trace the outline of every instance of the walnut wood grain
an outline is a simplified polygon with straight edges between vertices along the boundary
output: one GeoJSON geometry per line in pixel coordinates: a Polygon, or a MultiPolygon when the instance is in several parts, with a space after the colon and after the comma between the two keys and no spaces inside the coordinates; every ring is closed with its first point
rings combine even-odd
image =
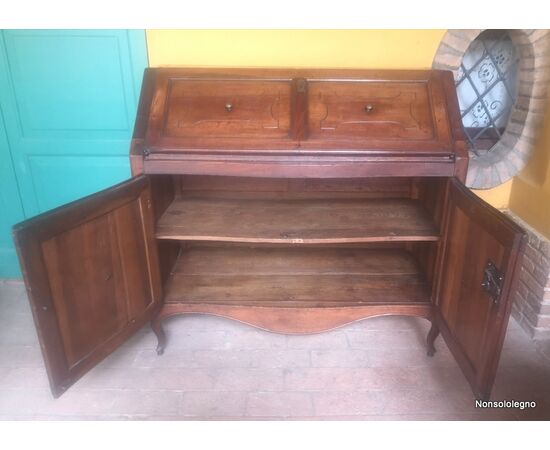
{"type": "Polygon", "coordinates": [[[358,179],[348,178],[314,179],[266,178],[242,177],[204,176],[178,176],[177,180],[179,196],[190,198],[198,197],[205,198],[254,199],[328,199],[341,198],[345,199],[358,198],[369,199],[392,198],[410,198],[413,184],[423,184],[417,180],[404,177],[394,178],[368,178],[358,179]]]}
{"type": "Polygon", "coordinates": [[[426,140],[435,138],[435,130],[430,105],[429,92],[425,83],[394,83],[353,81],[343,82],[323,81],[309,82],[309,120],[310,138],[315,139],[332,139],[342,137],[352,140],[358,139],[362,141],[362,145],[368,146],[368,139],[377,138],[387,140],[403,138],[413,140],[426,140]]]}
{"type": "Polygon", "coordinates": [[[445,93],[447,114],[449,118],[449,125],[451,129],[454,146],[455,171],[454,176],[465,184],[469,159],[468,146],[465,133],[462,124],[462,120],[453,73],[449,71],[442,71],[437,73],[440,79],[445,93]]]}
{"type": "Polygon", "coordinates": [[[400,304],[427,303],[430,299],[430,292],[414,258],[404,250],[335,249],[251,248],[195,247],[182,252],[167,284],[165,303],[189,303],[261,306],[314,307],[360,306],[370,304],[400,304]]]}
{"type": "Polygon", "coordinates": [[[232,80],[215,78],[187,79],[180,77],[170,80],[165,104],[157,105],[166,113],[162,118],[162,136],[178,138],[184,146],[187,139],[200,138],[206,140],[217,140],[219,146],[226,139],[230,140],[245,138],[259,138],[263,140],[278,139],[288,139],[291,123],[291,94],[292,86],[289,81],[267,80],[252,80],[248,79],[232,80]]]}
{"type": "Polygon", "coordinates": [[[437,71],[380,71],[358,70],[242,69],[198,69],[165,68],[156,70],[155,92],[151,102],[146,144],[150,153],[251,153],[326,153],[347,154],[351,153],[388,154],[453,154],[452,142],[443,87],[437,71]]]}
{"type": "Polygon", "coordinates": [[[117,348],[151,318],[162,302],[158,257],[153,232],[153,216],[149,181],[147,177],[140,177],[32,218],[15,226],[14,234],[33,315],[53,394],[57,397],[91,368],[117,348]]]}
{"type": "Polygon", "coordinates": [[[149,121],[149,116],[151,104],[154,93],[156,75],[157,73],[154,69],[146,68],[144,73],[134,128],[130,148],[130,163],[132,176],[136,177],[143,174],[144,142],[147,128],[149,121]]]}
{"type": "Polygon", "coordinates": [[[456,167],[453,155],[434,156],[418,154],[414,156],[403,156],[402,154],[353,156],[344,155],[336,156],[327,154],[308,156],[299,155],[287,156],[266,156],[259,150],[248,155],[221,155],[214,152],[204,155],[176,153],[150,154],[143,162],[143,172],[149,174],[168,174],[251,177],[274,178],[325,178],[410,177],[450,177],[455,175],[456,167]]]}
{"type": "Polygon", "coordinates": [[[432,309],[430,303],[418,303],[393,305],[389,304],[374,304],[366,306],[314,308],[290,307],[247,306],[179,303],[171,303],[164,305],[153,321],[153,329],[158,338],[157,353],[162,354],[167,343],[166,335],[163,330],[162,323],[167,318],[183,314],[205,314],[228,318],[265,330],[285,334],[296,334],[300,335],[318,333],[327,331],[369,318],[390,315],[414,316],[432,320],[432,309]]]}
{"type": "Polygon", "coordinates": [[[298,141],[304,140],[308,138],[308,84],[306,78],[296,78],[292,80],[291,113],[291,130],[290,135],[293,140],[298,141]]]}
{"type": "MultiPolygon", "coordinates": [[[[163,175],[153,175],[149,176],[151,189],[151,202],[153,210],[155,223],[162,215],[174,200],[176,193],[177,186],[179,185],[178,180],[174,177],[163,175]]],[[[177,242],[162,240],[156,240],[162,284],[164,283],[167,279],[180,251],[180,247],[177,242]]]]}
{"type": "Polygon", "coordinates": [[[526,233],[509,218],[479,198],[456,180],[449,180],[447,206],[444,219],[445,238],[442,242],[439,264],[440,272],[437,277],[435,314],[436,324],[478,398],[489,399],[511,308],[515,286],[519,275],[519,264],[526,240],[526,233]],[[482,285],[484,271],[489,261],[493,262],[504,275],[504,282],[500,296],[496,301],[487,294],[482,285]]]}
{"type": "Polygon", "coordinates": [[[248,200],[186,198],[175,200],[158,221],[156,235],[158,239],[171,239],[195,241],[216,241],[235,242],[297,244],[396,241],[434,241],[440,238],[429,215],[418,202],[408,199],[363,200],[347,199],[277,200],[248,200]]]}
{"type": "Polygon", "coordinates": [[[269,177],[296,177],[313,178],[400,176],[456,176],[464,180],[468,158],[464,139],[457,132],[456,93],[447,72],[433,70],[272,69],[213,68],[153,68],[146,72],[139,119],[131,152],[133,173],[162,174],[194,174],[269,177]],[[318,133],[320,124],[328,120],[337,131],[331,133],[318,133]],[[372,103],[371,119],[365,122],[364,108],[372,103]],[[235,106],[229,114],[221,107],[222,103],[235,106]]]}

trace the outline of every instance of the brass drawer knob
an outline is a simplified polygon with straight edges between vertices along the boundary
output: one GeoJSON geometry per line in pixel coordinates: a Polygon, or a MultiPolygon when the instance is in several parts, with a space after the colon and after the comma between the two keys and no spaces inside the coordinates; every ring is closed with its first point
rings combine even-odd
{"type": "Polygon", "coordinates": [[[233,105],[230,103],[226,103],[225,106],[225,108],[227,112],[231,112],[233,109],[233,105]]]}
{"type": "Polygon", "coordinates": [[[364,109],[366,113],[370,113],[374,110],[374,106],[371,104],[367,104],[364,108],[364,109]]]}

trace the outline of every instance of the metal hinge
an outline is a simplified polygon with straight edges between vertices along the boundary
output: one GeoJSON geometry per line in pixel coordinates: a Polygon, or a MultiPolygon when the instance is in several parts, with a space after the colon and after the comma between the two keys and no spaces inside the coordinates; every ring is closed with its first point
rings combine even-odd
{"type": "Polygon", "coordinates": [[[484,270],[483,280],[481,285],[491,298],[494,304],[498,304],[501,294],[504,282],[504,275],[496,266],[493,262],[489,260],[484,270]]]}

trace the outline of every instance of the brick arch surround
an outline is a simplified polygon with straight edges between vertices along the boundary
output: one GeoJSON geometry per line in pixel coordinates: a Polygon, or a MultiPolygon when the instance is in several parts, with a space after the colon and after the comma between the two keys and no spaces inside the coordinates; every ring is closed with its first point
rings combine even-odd
{"type": "MultiPolygon", "coordinates": [[[[526,165],[533,151],[537,131],[542,121],[546,104],[547,88],[550,81],[550,30],[507,30],[519,53],[520,60],[518,73],[519,77],[518,95],[511,112],[509,121],[501,140],[486,154],[479,157],[471,155],[466,183],[470,188],[487,189],[500,185],[514,176],[526,165]]],[[[434,58],[433,69],[452,70],[456,76],[464,54],[471,43],[483,30],[448,30],[441,42],[434,58]]]]}

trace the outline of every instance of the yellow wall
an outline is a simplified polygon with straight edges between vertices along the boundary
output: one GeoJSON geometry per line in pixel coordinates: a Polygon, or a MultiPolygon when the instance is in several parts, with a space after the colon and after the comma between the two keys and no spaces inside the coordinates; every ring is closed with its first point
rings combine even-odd
{"type": "Polygon", "coordinates": [[[526,168],[517,176],[515,177],[511,193],[509,206],[511,210],[521,217],[532,226],[549,238],[550,238],[550,101],[546,108],[545,118],[537,140],[535,144],[535,149],[533,157],[526,168]]]}
{"type": "MultiPolygon", "coordinates": [[[[381,68],[404,68],[417,69],[430,68],[436,51],[446,30],[147,30],[147,41],[150,66],[208,66],[289,67],[381,68]]],[[[512,184],[511,181],[495,189],[475,192],[493,205],[500,208],[507,208],[512,184]]]]}
{"type": "Polygon", "coordinates": [[[480,190],[473,190],[478,196],[489,203],[495,207],[500,209],[504,209],[509,208],[509,202],[510,196],[512,189],[514,179],[512,179],[492,189],[480,190]]]}
{"type": "Polygon", "coordinates": [[[330,67],[399,68],[429,68],[441,39],[446,30],[147,30],[147,41],[150,67],[171,65],[200,66],[301,67],[330,67]]]}

